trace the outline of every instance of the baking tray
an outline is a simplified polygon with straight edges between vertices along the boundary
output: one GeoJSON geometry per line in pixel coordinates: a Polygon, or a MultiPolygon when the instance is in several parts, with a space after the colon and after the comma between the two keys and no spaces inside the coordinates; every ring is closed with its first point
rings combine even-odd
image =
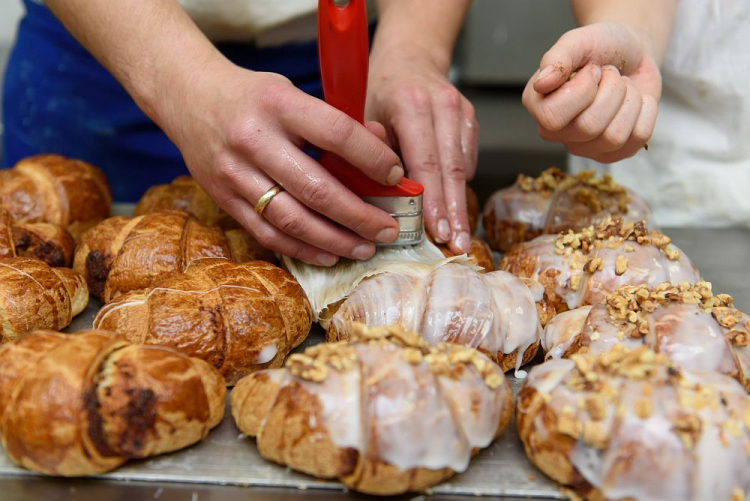
{"type": "MultiPolygon", "coordinates": [[[[345,486],[336,482],[322,481],[264,460],[257,451],[254,439],[242,435],[236,427],[227,408],[224,419],[201,443],[180,451],[143,460],[130,462],[112,472],[94,478],[133,481],[178,482],[249,486],[288,487],[304,490],[313,489],[345,490],[345,486]]],[[[432,489],[431,493],[481,496],[486,495],[519,497],[562,498],[558,487],[539,472],[527,460],[515,430],[515,424],[511,423],[502,436],[473,459],[467,471],[432,489]]],[[[86,310],[76,318],[66,332],[91,328],[93,319],[102,304],[93,297],[86,310]]],[[[17,475],[38,476],[38,474],[15,466],[4,453],[0,453],[0,475],[17,475]]],[[[307,340],[297,350],[324,341],[323,330],[316,325],[307,340]]],[[[513,377],[508,377],[515,394],[522,382],[513,377]]]]}

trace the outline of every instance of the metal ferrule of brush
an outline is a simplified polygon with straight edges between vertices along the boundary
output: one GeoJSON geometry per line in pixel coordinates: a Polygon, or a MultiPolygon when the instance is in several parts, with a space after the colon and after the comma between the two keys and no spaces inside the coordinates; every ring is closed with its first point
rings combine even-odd
{"type": "Polygon", "coordinates": [[[363,200],[387,212],[398,222],[399,228],[399,236],[395,241],[385,244],[377,244],[380,246],[398,246],[415,245],[421,243],[424,239],[423,202],[423,195],[417,196],[363,197],[363,200]]]}

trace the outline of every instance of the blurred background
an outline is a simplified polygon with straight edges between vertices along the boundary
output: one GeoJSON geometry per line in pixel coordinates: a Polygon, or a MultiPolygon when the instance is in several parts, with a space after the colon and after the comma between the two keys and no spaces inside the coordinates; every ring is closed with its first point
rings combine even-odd
{"type": "MultiPolygon", "coordinates": [[[[576,26],[568,2],[563,0],[474,0],[456,50],[454,76],[463,92],[475,105],[481,129],[479,167],[476,179],[472,184],[482,200],[500,186],[511,184],[520,172],[534,174],[551,165],[565,166],[565,151],[560,145],[546,142],[538,137],[535,124],[520,104],[520,96],[526,81],[536,69],[543,53],[552,45],[563,32],[576,26]]],[[[0,0],[0,69],[4,70],[7,56],[14,39],[16,26],[23,13],[21,0],[0,0]]]]}

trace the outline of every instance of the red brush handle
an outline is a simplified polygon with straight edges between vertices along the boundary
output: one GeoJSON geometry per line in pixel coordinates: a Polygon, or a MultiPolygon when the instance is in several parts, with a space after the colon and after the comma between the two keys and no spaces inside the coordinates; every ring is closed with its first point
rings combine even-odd
{"type": "MultiPolygon", "coordinates": [[[[338,7],[335,0],[319,0],[318,21],[319,45],[319,57],[324,94],[327,102],[363,124],[367,88],[369,47],[367,17],[365,0],[349,0],[348,4],[338,7]]],[[[386,186],[373,181],[358,169],[333,153],[325,152],[320,161],[334,176],[355,193],[362,197],[417,196],[423,194],[423,186],[405,178],[396,186],[386,186]]]]}

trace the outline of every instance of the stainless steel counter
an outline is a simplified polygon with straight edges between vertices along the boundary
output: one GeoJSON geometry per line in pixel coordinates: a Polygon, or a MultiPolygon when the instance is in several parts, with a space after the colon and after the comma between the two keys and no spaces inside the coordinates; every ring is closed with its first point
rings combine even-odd
{"type": "MultiPolygon", "coordinates": [[[[113,472],[94,479],[69,480],[44,478],[17,468],[0,453],[0,501],[44,499],[76,500],[133,499],[181,500],[192,501],[250,499],[282,500],[307,498],[336,500],[360,496],[347,493],[335,482],[323,482],[264,461],[258,455],[252,440],[241,437],[228,415],[222,424],[210,434],[206,441],[191,448],[144,461],[132,462],[113,472]]],[[[528,463],[523,453],[513,424],[497,441],[474,459],[468,471],[435,488],[429,495],[402,496],[396,499],[470,499],[480,495],[493,499],[528,498],[561,498],[560,490],[528,463]]],[[[714,283],[714,291],[732,294],[739,309],[750,309],[750,274],[745,269],[745,257],[750,246],[750,230],[675,230],[664,231],[690,256],[706,278],[714,283]]],[[[89,325],[97,305],[93,304],[89,310],[77,318],[73,328],[89,325]]],[[[320,341],[320,332],[313,334],[310,343],[320,341]]],[[[511,379],[516,388],[520,382],[511,379]]]]}

